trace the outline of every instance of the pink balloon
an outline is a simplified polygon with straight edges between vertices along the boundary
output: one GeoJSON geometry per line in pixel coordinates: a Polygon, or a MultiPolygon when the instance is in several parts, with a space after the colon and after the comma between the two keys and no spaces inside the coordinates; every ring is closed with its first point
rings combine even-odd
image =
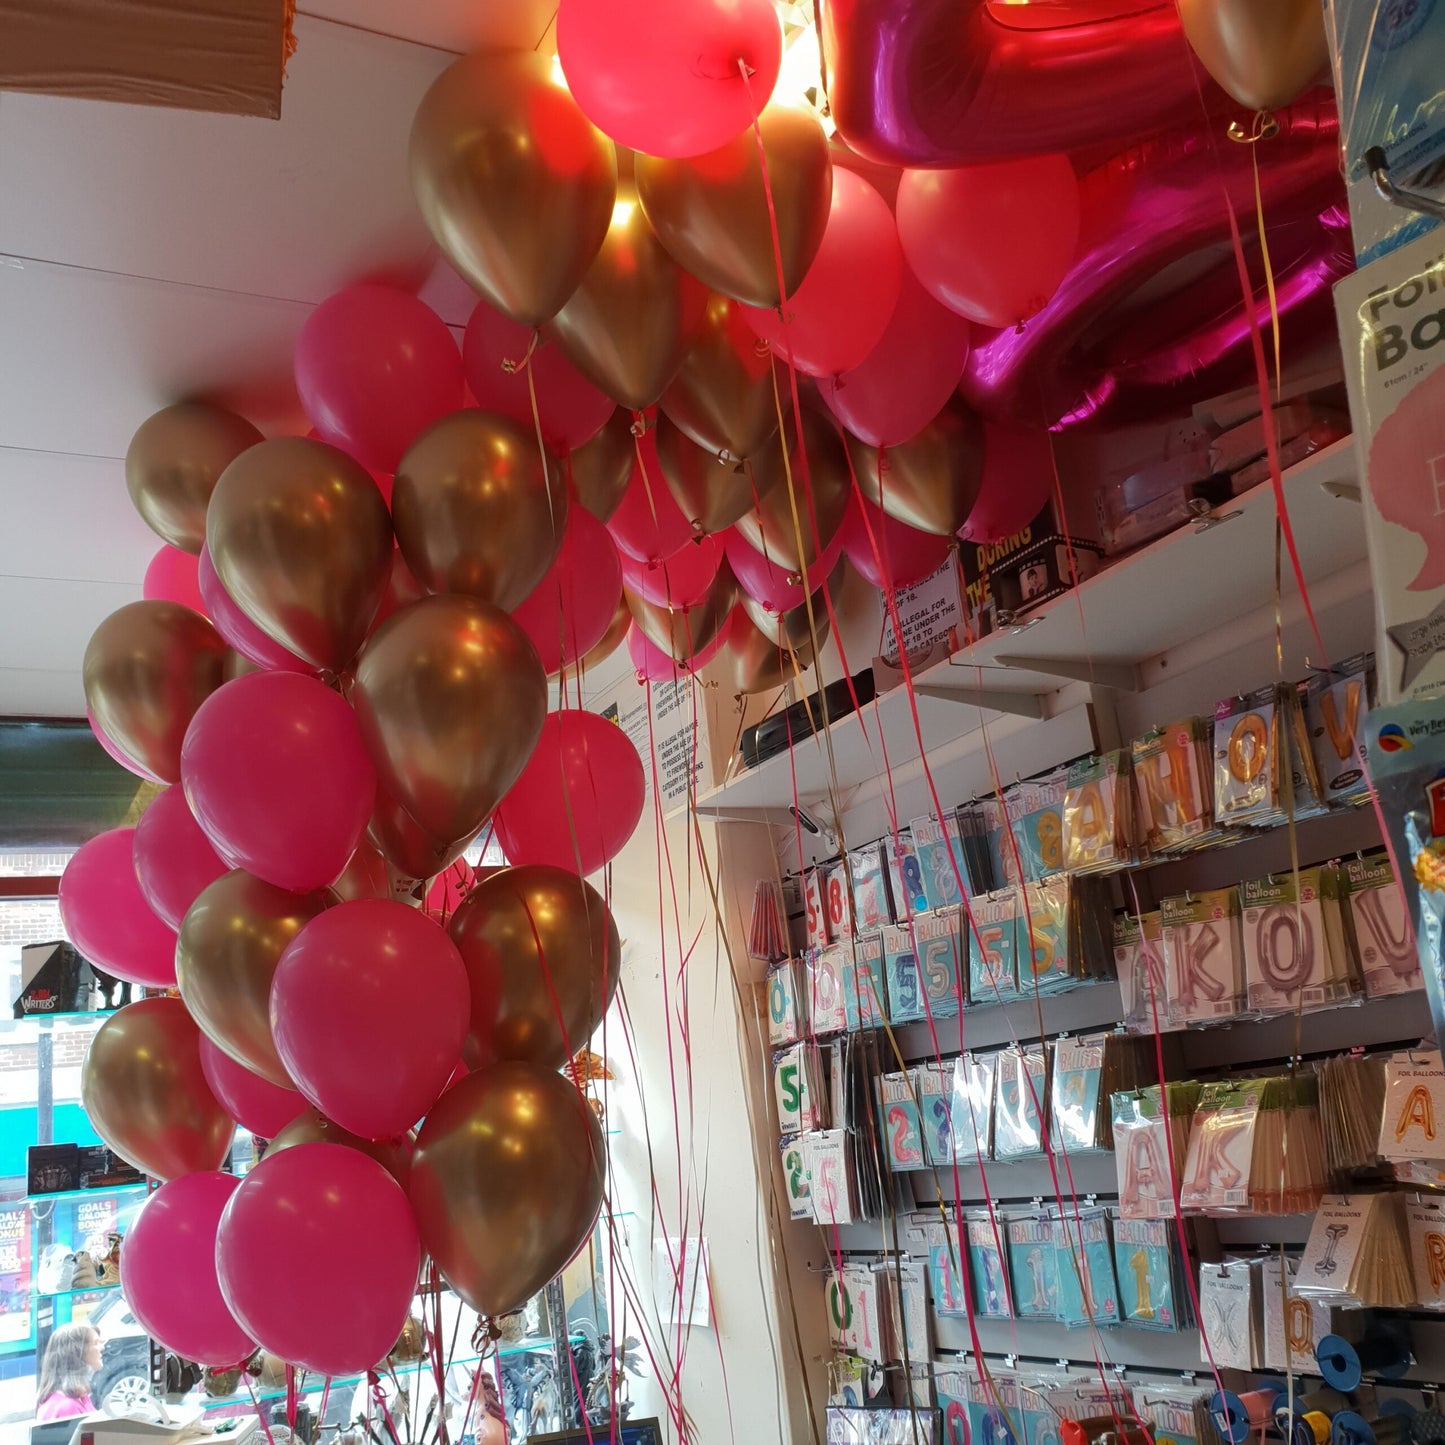
{"type": "Polygon", "coordinates": [[[944,408],[962,376],[970,350],[969,322],[934,300],[905,265],[902,269],[898,301],[882,337],[859,365],[839,375],[819,378],[818,389],[836,418],[850,433],[872,446],[892,446],[912,439],[944,408]]]}
{"type": "Polygon", "coordinates": [[[505,316],[484,302],[477,304],[464,333],[463,359],[467,383],[479,407],[511,418],[531,433],[539,417],[546,446],[563,455],[594,437],[615,410],[614,401],[580,375],[554,339],[538,340],[529,357],[537,410],[535,419],[525,369],[505,370],[503,362],[520,363],[537,332],[505,316]]]}
{"type": "Polygon", "coordinates": [[[574,505],[569,511],[562,546],[555,561],[533,592],[511,614],[532,641],[549,676],[556,674],[564,664],[584,655],[603,638],[622,597],[623,575],[616,546],[606,528],[586,509],[574,505]]]}
{"type": "Polygon", "coordinates": [[[1043,430],[1023,431],[985,422],[983,470],[979,494],[964,526],[959,529],[959,538],[979,543],[1000,540],[1025,527],[1035,518],[1053,493],[1055,476],[1049,434],[1043,430]]]}
{"type": "Polygon", "coordinates": [[[105,972],[135,984],[158,988],[175,987],[176,932],[155,914],[141,890],[133,860],[135,828],[116,828],[90,839],[74,854],[63,872],[58,891],[58,904],[65,935],[84,958],[105,972]]]}
{"type": "Polygon", "coordinates": [[[414,1217],[402,1188],[380,1163],[355,1148],[329,1143],[303,1143],[266,1157],[244,1177],[221,1217],[216,1246],[216,1265],[222,1296],[235,1317],[259,1345],[291,1363],[322,1374],[346,1375],[371,1369],[391,1351],[406,1321],[417,1284],[421,1255],[414,1217]]]}
{"type": "Polygon", "coordinates": [[[143,597],[147,600],[170,600],[204,615],[209,615],[201,594],[197,578],[198,557],[167,544],[157,551],[146,568],[142,586],[143,597]]]}
{"type": "Polygon", "coordinates": [[[318,435],[375,471],[393,472],[404,451],[424,428],[463,405],[463,374],[460,353],[450,331],[438,315],[412,294],[385,286],[363,283],[343,289],[316,307],[305,322],[295,344],[294,371],[301,402],[318,435]]]}
{"type": "Polygon", "coordinates": [[[270,1008],[273,1034],[281,1060],[306,1099],[332,1121],[362,1138],[387,1139],[404,1133],[434,1104],[457,1064],[468,1029],[471,1003],[467,974],[458,949],[444,929],[420,911],[395,901],[372,899],[341,903],[308,922],[285,949],[273,977],[270,1008]]]}
{"type": "Polygon", "coordinates": [[[676,662],[632,623],[626,635],[626,645],[639,681],[673,682],[686,673],[695,673],[705,667],[722,648],[727,640],[729,628],[725,625],[713,640],[695,654],[690,661],[676,662]]]}
{"type": "Polygon", "coordinates": [[[268,670],[312,673],[309,664],[272,639],[252,622],[231,598],[216,572],[207,546],[203,544],[197,563],[198,586],[207,614],[226,642],[249,661],[268,670]]]}
{"type": "Polygon", "coordinates": [[[783,613],[803,604],[808,592],[816,590],[827,578],[842,553],[843,543],[840,529],[818,559],[806,570],[806,587],[792,580],[797,574],[776,564],[755,549],[733,528],[723,534],[727,559],[742,590],[771,613],[783,613]]]}
{"type": "Polygon", "coordinates": [[[142,893],[157,916],[171,928],[178,930],[192,903],[204,888],[228,871],[228,866],[216,853],[191,812],[182,787],[170,787],[154,799],[142,815],[134,830],[134,867],[142,893]]]}
{"type": "Polygon", "coordinates": [[[198,1171],[166,1182],[147,1198],[125,1237],[122,1286],[125,1300],[143,1330],[166,1349],[192,1362],[224,1368],[239,1364],[253,1353],[255,1346],[225,1304],[217,1277],[216,1244],[221,1216],[241,1182],[235,1175],[217,1171],[198,1171]]]}
{"type": "Polygon", "coordinates": [[[628,589],[658,606],[689,607],[702,600],[715,579],[724,555],[723,541],[716,535],[707,535],[685,543],[680,549],[658,563],[645,563],[629,557],[622,562],[622,577],[628,589]]]}
{"type": "Polygon", "coordinates": [[[693,537],[692,529],[664,481],[656,447],[654,430],[650,428],[639,440],[641,464],[634,464],[631,479],[620,503],[606,524],[618,548],[623,554],[644,562],[658,562],[677,551],[693,537]]]}
{"type": "Polygon", "coordinates": [[[835,166],[831,207],[821,247],[797,291],[785,303],[786,325],[776,310],[747,306],[739,308],[748,325],[784,359],[790,358],[797,369],[819,377],[847,371],[861,364],[883,336],[898,299],[903,261],[897,230],[886,202],[870,184],[851,171],[835,166]]]}
{"type": "Polygon", "coordinates": [[[949,170],[904,170],[896,202],[898,233],[908,262],[922,284],[945,306],[988,327],[1014,327],[1043,309],[1069,269],[1078,243],[1080,218],[1079,185],[1067,155],[1045,155],[949,170]]]}
{"type": "Polygon", "coordinates": [[[87,706],[86,717],[93,736],[106,754],[116,763],[128,772],[151,782],[166,786],[166,780],[162,779],[130,760],[104,732],[87,706]]]}
{"type": "Polygon", "coordinates": [[[747,128],[773,91],[781,63],[782,41],[779,19],[771,0],[691,0],[681,7],[664,0],[562,0],[557,15],[557,51],[569,90],[587,117],[617,143],[655,156],[686,157],[714,150],[747,128]],[[749,71],[745,81],[738,62],[749,71]]]}
{"type": "Polygon", "coordinates": [[[182,784],[195,818],[220,856],[228,863],[277,886],[299,892],[328,886],[340,876],[361,838],[374,806],[376,779],[354,715],[343,699],[317,680],[292,673],[260,672],[231,680],[206,699],[191,721],[182,747],[182,784]]]}
{"type": "Polygon", "coordinates": [[[935,572],[948,554],[951,539],[913,528],[893,518],[865,497],[854,493],[840,531],[843,549],[856,570],[874,587],[894,589],[914,584],[935,572]]]}
{"type": "Polygon", "coordinates": [[[244,1128],[262,1139],[271,1139],[308,1108],[307,1101],[298,1091],[281,1087],[258,1075],[219,1049],[205,1034],[200,1035],[200,1053],[202,1070],[213,1095],[231,1117],[244,1128]]]}
{"type": "Polygon", "coordinates": [[[635,747],[620,726],[594,712],[573,710],[548,714],[534,755],[493,815],[497,836],[509,861],[515,864],[550,864],[584,875],[597,871],[621,851],[640,821],[646,789],[642,763],[635,747]]]}

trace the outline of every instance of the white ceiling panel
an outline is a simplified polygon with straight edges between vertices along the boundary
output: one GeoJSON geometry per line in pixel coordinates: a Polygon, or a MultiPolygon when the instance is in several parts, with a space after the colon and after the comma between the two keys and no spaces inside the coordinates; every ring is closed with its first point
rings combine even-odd
{"type": "Polygon", "coordinates": [[[81,673],[78,664],[74,671],[41,671],[0,667],[0,715],[37,717],[82,718],[86,715],[81,673]]]}
{"type": "Polygon", "coordinates": [[[312,0],[303,0],[298,13],[320,16],[459,53],[490,46],[534,48],[543,41],[555,45],[551,23],[556,11],[556,0],[312,0]]]}
{"type": "Polygon", "coordinates": [[[140,578],[134,584],[0,577],[0,616],[8,620],[0,630],[0,667],[44,671],[79,671],[92,632],[107,615],[127,603],[141,599],[140,578]],[[25,626],[27,620],[44,620],[44,627],[25,626]]]}

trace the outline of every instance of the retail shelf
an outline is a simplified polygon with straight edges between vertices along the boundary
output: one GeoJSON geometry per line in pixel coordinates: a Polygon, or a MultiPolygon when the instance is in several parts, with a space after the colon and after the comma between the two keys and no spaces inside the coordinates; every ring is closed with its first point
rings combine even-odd
{"type": "Polygon", "coordinates": [[[103,1196],[126,1195],[145,1192],[149,1185],[143,1180],[132,1183],[98,1186],[81,1189],[43,1193],[25,1197],[25,1202],[33,1205],[64,1200],[97,1198],[103,1196]]]}
{"type": "Polygon", "coordinates": [[[104,1010],[87,1010],[56,1012],[36,1012],[13,1018],[10,1022],[85,1021],[94,1020],[99,1021],[113,1016],[118,1010],[113,1008],[104,1010]]]}
{"type": "MultiPolygon", "coordinates": [[[[918,771],[920,754],[932,765],[981,746],[968,738],[987,725],[991,742],[1027,734],[1053,762],[1089,749],[1085,739],[1071,749],[1065,724],[1078,710],[1059,707],[1058,690],[1073,681],[1131,690],[1139,688],[1144,666],[1212,629],[1267,609],[1272,612],[1275,596],[1275,503],[1272,485],[1264,483],[1219,509],[1217,515],[1179,530],[1112,564],[1013,628],[1001,629],[914,677],[917,727],[905,688],[894,689],[818,734],[751,769],[739,771],[697,799],[696,811],[707,816],[786,822],[793,793],[803,805],[829,797],[835,786],[845,809],[856,791],[876,790],[885,770],[898,781],[918,771]]],[[[1345,438],[1285,473],[1286,504],[1307,585],[1314,586],[1358,564],[1366,555],[1353,442],[1345,438]]],[[[1285,597],[1294,592],[1286,563],[1285,597]]]]}

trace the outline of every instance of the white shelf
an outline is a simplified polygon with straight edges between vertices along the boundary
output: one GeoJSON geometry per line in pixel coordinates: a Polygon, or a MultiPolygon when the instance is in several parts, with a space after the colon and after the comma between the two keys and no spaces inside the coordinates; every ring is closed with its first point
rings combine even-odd
{"type": "MultiPolygon", "coordinates": [[[[916,727],[905,688],[895,689],[790,749],[732,777],[697,798],[696,812],[713,817],[786,821],[794,792],[802,805],[830,798],[835,778],[842,811],[886,786],[886,772],[898,783],[917,775],[925,753],[932,768],[982,748],[981,727],[1009,756],[998,760],[1001,774],[1010,778],[1090,750],[1095,744],[1087,708],[1061,706],[1060,690],[1072,682],[1137,688],[1146,664],[1214,629],[1275,605],[1275,501],[1268,481],[1218,510],[1229,519],[1177,531],[1111,565],[1013,628],[1001,630],[913,678],[919,719],[916,727]]],[[[1358,488],[1353,440],[1344,438],[1284,474],[1285,496],[1305,578],[1311,589],[1361,562],[1367,554],[1359,500],[1336,492],[1358,488]]],[[[1286,558],[1283,591],[1288,599],[1295,589],[1286,558]]]]}

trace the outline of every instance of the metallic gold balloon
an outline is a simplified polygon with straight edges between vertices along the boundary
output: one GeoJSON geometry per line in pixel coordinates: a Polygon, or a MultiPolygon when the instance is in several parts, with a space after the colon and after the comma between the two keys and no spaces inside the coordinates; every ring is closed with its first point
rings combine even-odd
{"type": "Polygon", "coordinates": [[[367,899],[385,899],[391,897],[391,886],[386,860],[374,845],[364,839],[357,847],[342,874],[330,887],[338,900],[343,902],[367,899]]]}
{"type": "Polygon", "coordinates": [[[416,1132],[410,1131],[404,1139],[375,1141],[363,1139],[341,1128],[314,1108],[308,1108],[289,1123],[266,1146],[264,1158],[303,1143],[334,1143],[357,1149],[376,1160],[405,1188],[409,1178],[411,1154],[416,1132]]]}
{"type": "MultiPolygon", "coordinates": [[[[735,460],[751,457],[777,432],[779,404],[785,417],[792,410],[788,378],[774,359],[771,351],[742,320],[737,304],[716,293],[708,298],[701,330],[658,405],[666,417],[708,454],[735,460]],[[775,371],[779,385],[774,393],[775,371]]],[[[706,528],[719,531],[730,522],[706,528]]],[[[687,511],[687,505],[679,495],[679,504],[687,511]]]]}
{"type": "Polygon", "coordinates": [[[639,630],[651,641],[676,661],[687,662],[713,640],[727,622],[739,588],[725,560],[704,599],[690,608],[672,610],[649,601],[625,588],[624,598],[639,630]]]}
{"type": "Polygon", "coordinates": [[[1180,15],[1187,40],[1204,67],[1224,90],[1250,110],[1273,110],[1285,106],[1312,85],[1328,76],[1329,55],[1322,7],[1314,0],[1180,0],[1180,15]]]}
{"type": "Polygon", "coordinates": [[[408,1191],[423,1245],[455,1292],[477,1311],[494,1316],[517,1308],[551,1281],[583,1244],[596,1222],[603,1195],[606,1150],[600,1125],[576,1086],[566,1076],[532,1064],[507,1062],[467,1076],[443,1094],[422,1125],[413,1158],[408,1191]]]}
{"type": "Polygon", "coordinates": [[[384,499],[368,472],[340,450],[309,438],[288,437],[268,440],[250,449],[227,468],[216,486],[207,515],[207,542],[212,561],[227,592],[254,623],[275,640],[318,669],[338,671],[349,663],[367,634],[390,578],[393,556],[391,522],[384,499]]]}
{"type": "Polygon", "coordinates": [[[718,454],[698,446],[663,414],[658,417],[655,441],[664,482],[675,501],[698,535],[720,532],[735,523],[754,503],[753,485],[747,463],[720,459],[718,454]]]}
{"type": "Polygon", "coordinates": [[[547,707],[546,679],[534,647],[505,612],[468,596],[434,596],[400,610],[374,634],[359,657],[351,700],[382,786],[431,839],[453,843],[471,839],[519,775],[538,742],[547,707]]]}
{"type": "Polygon", "coordinates": [[[304,925],[337,900],[327,889],[301,895],[285,891],[238,869],[227,873],[203,890],[182,921],[176,949],[177,979],[183,1001],[202,1031],[226,1054],[279,1086],[295,1088],[275,1049],[270,1020],[270,986],[282,953],[304,925]]]}
{"type": "Polygon", "coordinates": [[[472,987],[473,1023],[463,1054],[470,1068],[485,1067],[499,1060],[523,1061],[556,1070],[585,1045],[611,1002],[620,974],[620,942],[617,927],[600,894],[574,873],[548,864],[507,868],[478,883],[455,910],[447,929],[462,955],[472,987]]]}
{"type": "Polygon", "coordinates": [[[523,51],[484,51],[456,61],[432,84],[416,113],[409,142],[412,189],[429,230],[457,270],[485,299],[518,322],[534,326],[553,316],[578,286],[607,233],[616,194],[616,156],[612,143],[585,118],[545,54],[523,51]]]}
{"type": "Polygon", "coordinates": [[[756,549],[780,566],[800,571],[812,565],[840,528],[852,487],[845,444],[834,422],[805,407],[802,412],[802,446],[806,447],[806,470],[801,456],[796,418],[768,442],[752,461],[759,500],[736,523],[737,531],[756,549]],[[784,436],[790,446],[791,494],[783,454],[784,436]],[[811,511],[805,481],[811,486],[811,511]]]}
{"type": "MultiPolygon", "coordinates": [[[[726,686],[735,694],[751,695],[780,689],[795,678],[792,660],[778,642],[764,634],[754,623],[750,615],[740,607],[731,616],[726,643],[719,655],[726,686]]],[[[799,666],[805,665],[800,655],[799,666]]]]}
{"type": "Polygon", "coordinates": [[[131,1003],[105,1019],[93,1038],[82,1069],[81,1100],[86,1115],[104,1143],[154,1179],[169,1180],[187,1173],[220,1169],[230,1149],[235,1124],[210,1092],[201,1067],[199,1030],[180,999],[164,996],[131,1003]]]}
{"type": "Polygon", "coordinates": [[[198,706],[224,682],[228,646],[205,617],[173,601],[147,600],[125,605],[105,619],[94,632],[84,653],[83,684],[88,709],[111,743],[145,775],[164,783],[177,783],[180,778],[180,752],[186,730],[198,706]]]}
{"type": "MultiPolygon", "coordinates": [[[[636,155],[636,181],[643,208],[660,239],[677,261],[711,288],[747,304],[772,308],[779,306],[777,263],[756,137],[751,126],[716,151],[682,160],[636,155]]],[[[817,116],[809,107],[771,104],[763,109],[759,122],[775,208],[784,281],[789,296],[797,290],[819,250],[831,208],[832,164],[827,137],[817,116]]]]}
{"type": "Polygon", "coordinates": [[[206,540],[206,509],[220,475],[240,453],[264,439],[249,421],[225,409],[192,401],[167,407],[149,417],[133,435],[125,459],[126,482],[133,504],[147,525],[169,544],[198,555],[206,540]]]}
{"type": "Polygon", "coordinates": [[[624,641],[632,620],[631,612],[625,599],[621,599],[602,639],[581,658],[580,666],[583,673],[597,666],[613,653],[624,641]]]}
{"type": "Polygon", "coordinates": [[[983,428],[976,414],[960,405],[951,404],[917,435],[904,443],[879,451],[849,436],[848,445],[861,492],[895,519],[920,530],[950,537],[964,524],[978,496],[983,466],[983,428]]]}
{"type": "Polygon", "coordinates": [[[424,431],[404,454],[393,478],[392,515],[400,550],[416,579],[431,592],[469,595],[507,611],[521,603],[535,588],[558,554],[565,530],[568,502],[564,471],[555,462],[545,465],[533,431],[495,413],[469,408],[452,413],[424,431]]]}
{"type": "Polygon", "coordinates": [[[635,411],[654,405],[672,380],[700,325],[706,294],[698,282],[679,267],[656,238],[635,198],[619,199],[603,245],[574,293],[553,319],[551,327],[569,358],[581,373],[621,405],[635,411]]]}
{"type": "MultiPolygon", "coordinates": [[[[811,623],[806,602],[782,614],[769,613],[762,605],[740,591],[738,609],[734,612],[723,654],[730,683],[737,693],[750,694],[773,690],[796,678],[794,659],[799,670],[811,667],[815,661],[814,634],[819,647],[824,645],[831,631],[829,614],[820,588],[813,593],[811,623]]],[[[841,560],[824,585],[836,591],[841,586],[843,564],[841,560]]]]}
{"type": "Polygon", "coordinates": [[[563,463],[576,503],[605,523],[618,508],[632,474],[636,454],[630,414],[619,407],[594,437],[570,453],[563,463]]]}
{"type": "Polygon", "coordinates": [[[378,785],[376,803],[367,830],[367,837],[386,861],[403,877],[420,880],[430,879],[460,857],[472,841],[471,837],[456,841],[438,841],[425,832],[383,785],[378,785]]]}

